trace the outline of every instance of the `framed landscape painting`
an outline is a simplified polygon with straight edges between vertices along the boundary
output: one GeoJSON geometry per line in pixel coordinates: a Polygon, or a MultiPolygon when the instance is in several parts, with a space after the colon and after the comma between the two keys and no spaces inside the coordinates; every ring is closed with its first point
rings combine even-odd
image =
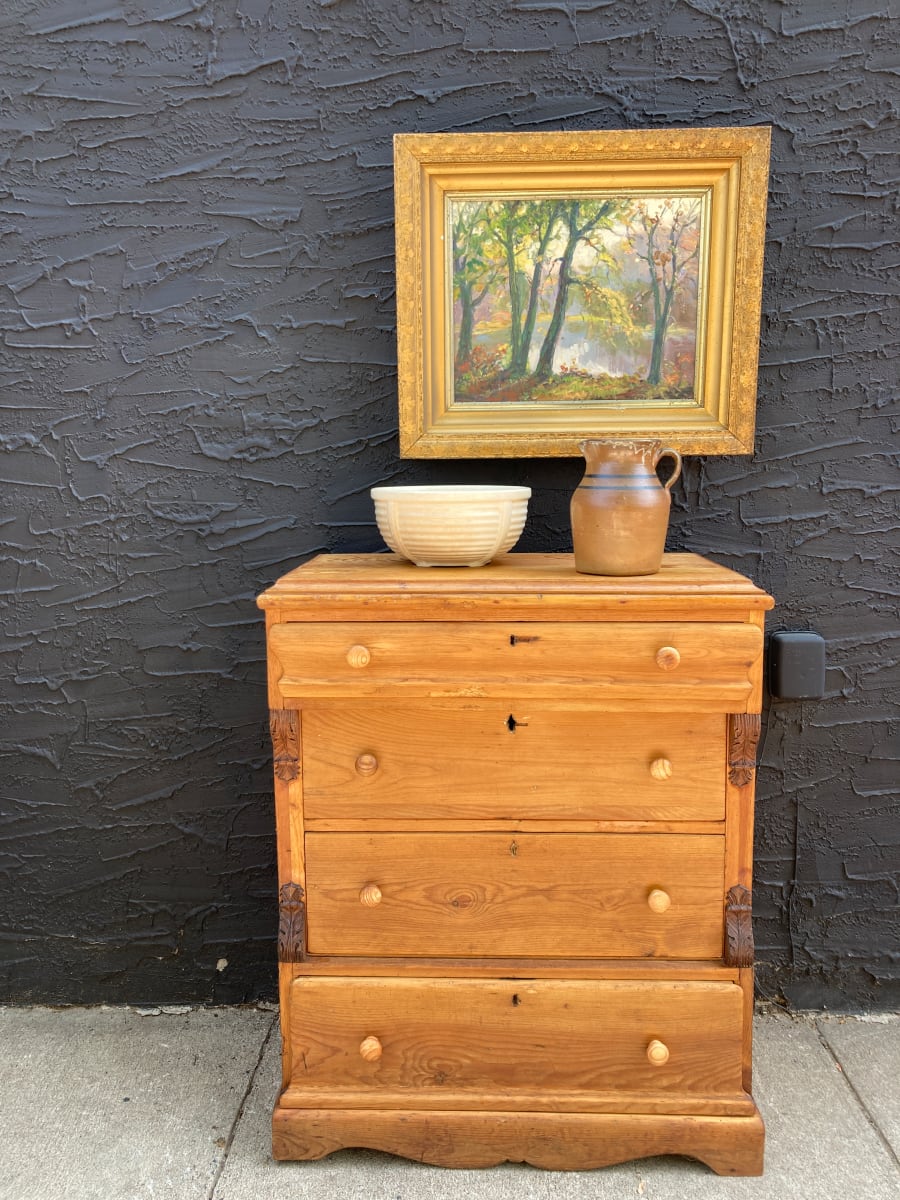
{"type": "Polygon", "coordinates": [[[401,452],[405,457],[452,457],[577,455],[582,439],[602,437],[658,438],[686,453],[750,453],[752,449],[769,141],[768,128],[565,133],[396,135],[395,148],[399,387],[401,452]]]}

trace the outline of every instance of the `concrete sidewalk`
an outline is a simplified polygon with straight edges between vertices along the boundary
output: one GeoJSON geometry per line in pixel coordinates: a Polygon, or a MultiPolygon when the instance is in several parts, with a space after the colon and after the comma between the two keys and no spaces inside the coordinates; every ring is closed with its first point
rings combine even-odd
{"type": "Polygon", "coordinates": [[[900,1192],[900,1020],[896,1016],[838,1017],[767,1012],[756,1019],[755,1093],[767,1125],[766,1173],[761,1179],[719,1178],[700,1163],[674,1158],[644,1160],[596,1171],[556,1173],[513,1164],[481,1171],[439,1169],[367,1151],[342,1151],[316,1163],[275,1163],[269,1156],[269,1118],[278,1083],[277,1014],[259,1009],[0,1009],[0,1200],[482,1200],[625,1200],[705,1200],[709,1198],[795,1200],[897,1200],[900,1192]]]}

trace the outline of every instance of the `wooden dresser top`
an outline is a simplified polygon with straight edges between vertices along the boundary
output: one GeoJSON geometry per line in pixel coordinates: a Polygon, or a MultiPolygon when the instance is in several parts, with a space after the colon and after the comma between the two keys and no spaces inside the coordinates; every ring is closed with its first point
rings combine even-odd
{"type": "Polygon", "coordinates": [[[690,620],[691,606],[703,597],[710,608],[757,611],[773,608],[773,599],[741,574],[692,553],[667,553],[658,574],[636,577],[604,577],[576,573],[572,554],[511,553],[481,568],[449,567],[420,568],[393,554],[322,554],[286,574],[257,598],[260,608],[276,610],[309,609],[311,605],[360,605],[368,607],[380,598],[391,598],[425,609],[433,605],[436,616],[452,609],[496,607],[501,600],[510,603],[513,610],[550,609],[570,605],[577,610],[598,606],[602,609],[664,606],[683,608],[685,618],[690,620]]]}

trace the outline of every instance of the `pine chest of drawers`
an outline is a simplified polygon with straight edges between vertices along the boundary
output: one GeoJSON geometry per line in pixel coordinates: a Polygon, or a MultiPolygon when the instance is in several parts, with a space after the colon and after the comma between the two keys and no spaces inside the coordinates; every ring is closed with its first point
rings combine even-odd
{"type": "Polygon", "coordinates": [[[342,1147],[370,1147],[453,1167],[525,1161],[549,1168],[585,1168],[664,1152],[691,1155],[724,1175],[761,1172],[764,1128],[750,1093],[750,1039],[753,992],[750,905],[754,766],[760,711],[764,614],[773,601],[746,578],[692,554],[668,554],[658,575],[627,580],[578,575],[570,556],[518,554],[479,569],[420,569],[389,555],[325,555],[288,574],[259,598],[266,615],[280,882],[279,944],[284,1083],[273,1116],[275,1156],[311,1160],[342,1147]]]}

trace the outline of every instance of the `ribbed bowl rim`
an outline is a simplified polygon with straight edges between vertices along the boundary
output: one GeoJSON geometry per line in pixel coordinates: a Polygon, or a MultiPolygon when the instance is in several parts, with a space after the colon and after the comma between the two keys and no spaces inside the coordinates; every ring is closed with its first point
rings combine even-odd
{"type": "Polygon", "coordinates": [[[480,499],[489,502],[496,500],[528,500],[533,493],[530,487],[518,485],[479,485],[457,484],[455,485],[416,485],[378,486],[369,490],[373,500],[409,497],[418,500],[446,502],[469,502],[480,499]]]}

